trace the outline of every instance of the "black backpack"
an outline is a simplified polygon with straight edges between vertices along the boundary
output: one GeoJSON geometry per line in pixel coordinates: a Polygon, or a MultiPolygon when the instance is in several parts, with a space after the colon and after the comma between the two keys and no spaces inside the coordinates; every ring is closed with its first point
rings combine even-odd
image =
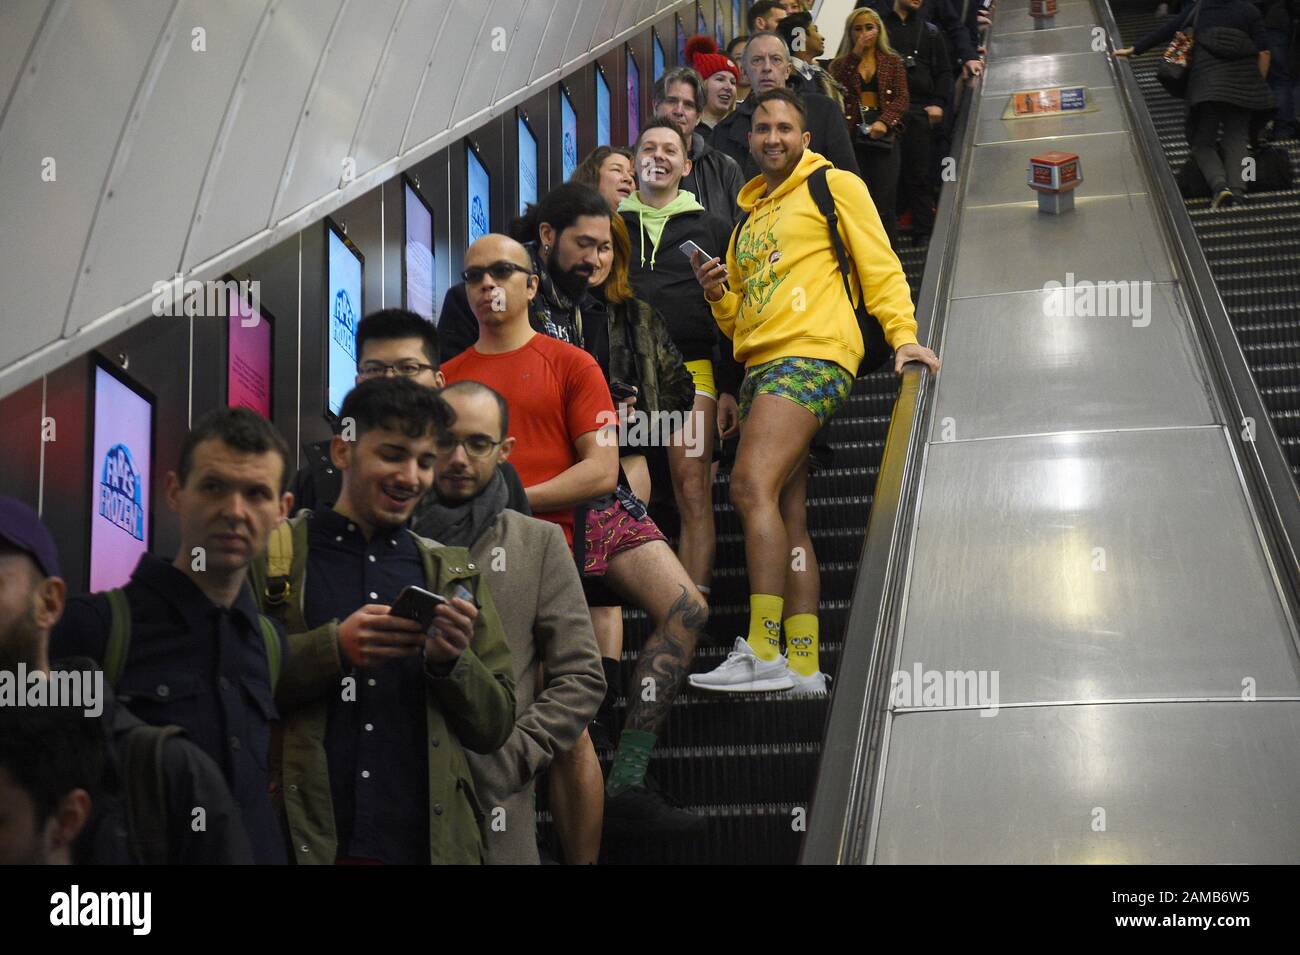
{"type": "Polygon", "coordinates": [[[115,743],[123,771],[122,789],[128,826],[128,843],[132,862],[145,865],[162,865],[168,863],[168,793],[163,762],[164,749],[168,740],[184,734],[180,726],[153,726],[148,724],[133,727],[116,739],[115,743]]]}
{"type": "MultiPolygon", "coordinates": [[[[1246,183],[1248,193],[1284,191],[1292,188],[1292,172],[1289,154],[1285,147],[1275,144],[1265,144],[1249,150],[1256,163],[1254,180],[1246,183]]],[[[1194,158],[1189,156],[1175,177],[1181,194],[1185,199],[1211,198],[1210,187],[1194,158]]]]}
{"type": "MultiPolygon", "coordinates": [[[[846,295],[853,306],[865,348],[865,354],[857,373],[860,378],[877,370],[888,360],[892,351],[885,337],[879,322],[870,314],[865,305],[865,294],[862,302],[854,303],[849,281],[850,265],[843,241],[838,232],[838,219],[835,202],[827,181],[827,167],[823,166],[813,171],[807,180],[810,192],[818,209],[826,220],[846,295]]],[[[733,245],[750,214],[744,212],[733,230],[732,239],[733,245]]]]}

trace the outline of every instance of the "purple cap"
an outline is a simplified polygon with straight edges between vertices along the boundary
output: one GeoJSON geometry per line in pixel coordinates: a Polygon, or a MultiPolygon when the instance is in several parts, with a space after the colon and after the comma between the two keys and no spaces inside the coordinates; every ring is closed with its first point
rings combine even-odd
{"type": "Polygon", "coordinates": [[[36,563],[46,577],[60,577],[57,548],[50,533],[32,509],[13,497],[0,495],[0,539],[29,555],[36,563]]]}

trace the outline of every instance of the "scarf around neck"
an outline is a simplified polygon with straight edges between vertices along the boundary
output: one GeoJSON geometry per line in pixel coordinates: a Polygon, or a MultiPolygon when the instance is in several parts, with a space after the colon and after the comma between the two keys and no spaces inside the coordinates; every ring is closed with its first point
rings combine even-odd
{"type": "Polygon", "coordinates": [[[508,493],[506,481],[498,468],[481,493],[466,501],[455,504],[443,503],[434,489],[427,494],[414,523],[415,532],[444,545],[471,548],[491,526],[498,515],[506,508],[508,493]]]}

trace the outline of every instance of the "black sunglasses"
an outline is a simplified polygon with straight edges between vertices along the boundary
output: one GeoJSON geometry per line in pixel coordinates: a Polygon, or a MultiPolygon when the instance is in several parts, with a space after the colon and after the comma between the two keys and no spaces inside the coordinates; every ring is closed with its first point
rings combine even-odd
{"type": "Polygon", "coordinates": [[[507,261],[499,261],[485,267],[469,267],[462,271],[461,277],[464,282],[471,285],[479,283],[486,274],[491,276],[495,281],[502,282],[510,278],[513,273],[520,272],[529,275],[533,274],[532,269],[507,261]]]}

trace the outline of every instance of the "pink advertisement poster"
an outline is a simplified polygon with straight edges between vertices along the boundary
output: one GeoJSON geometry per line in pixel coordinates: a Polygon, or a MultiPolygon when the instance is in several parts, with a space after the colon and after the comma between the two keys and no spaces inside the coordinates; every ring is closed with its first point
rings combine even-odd
{"type": "Polygon", "coordinates": [[[270,324],[261,314],[242,301],[238,293],[232,290],[228,322],[228,407],[248,407],[269,419],[271,415],[271,379],[272,345],[270,324]]]}
{"type": "Polygon", "coordinates": [[[100,591],[121,586],[127,582],[139,558],[148,549],[150,517],[152,404],[102,368],[96,367],[95,373],[91,508],[90,590],[100,591]]]}

